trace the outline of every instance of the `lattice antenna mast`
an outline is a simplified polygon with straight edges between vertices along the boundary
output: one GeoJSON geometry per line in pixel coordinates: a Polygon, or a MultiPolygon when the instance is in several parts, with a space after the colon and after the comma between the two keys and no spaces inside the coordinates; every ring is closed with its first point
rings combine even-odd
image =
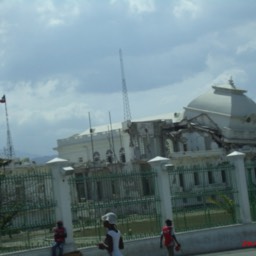
{"type": "Polygon", "coordinates": [[[9,123],[7,107],[6,99],[5,94],[0,101],[0,102],[5,104],[6,123],[7,129],[7,146],[4,151],[5,151],[5,154],[8,159],[12,160],[14,158],[15,154],[14,148],[12,142],[11,133],[9,123]]]}
{"type": "Polygon", "coordinates": [[[120,63],[121,68],[122,84],[122,88],[123,102],[124,120],[125,121],[131,120],[131,115],[129,102],[127,89],[126,85],[126,81],[124,71],[124,67],[122,55],[122,51],[123,50],[119,49],[120,63]]]}

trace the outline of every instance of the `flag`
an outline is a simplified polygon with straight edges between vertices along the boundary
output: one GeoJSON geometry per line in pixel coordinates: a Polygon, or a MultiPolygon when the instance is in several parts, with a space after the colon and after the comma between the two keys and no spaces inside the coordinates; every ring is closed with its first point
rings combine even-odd
{"type": "Polygon", "coordinates": [[[5,95],[4,94],[0,100],[0,103],[5,103],[6,101],[5,95]]]}

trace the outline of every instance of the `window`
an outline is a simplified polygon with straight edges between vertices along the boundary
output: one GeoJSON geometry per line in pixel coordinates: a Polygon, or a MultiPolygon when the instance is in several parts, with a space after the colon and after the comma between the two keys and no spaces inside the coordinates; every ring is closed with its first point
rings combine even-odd
{"type": "Polygon", "coordinates": [[[106,155],[106,160],[108,163],[112,163],[113,161],[113,154],[112,150],[108,149],[110,150],[107,150],[106,155]]]}
{"type": "Polygon", "coordinates": [[[100,153],[96,151],[95,153],[94,151],[93,157],[93,161],[96,162],[100,161],[100,153]]]}
{"type": "Polygon", "coordinates": [[[121,163],[125,163],[126,162],[125,151],[123,147],[119,150],[120,161],[121,163]]]}
{"type": "Polygon", "coordinates": [[[210,195],[211,199],[215,201],[216,199],[216,195],[211,195],[211,197],[210,195]]]}
{"type": "Polygon", "coordinates": [[[26,192],[25,187],[25,185],[23,180],[21,179],[17,180],[15,182],[15,193],[12,195],[11,193],[11,197],[12,197],[16,196],[16,200],[22,202],[24,199],[25,201],[25,194],[26,196],[25,190],[26,192]]]}
{"type": "Polygon", "coordinates": [[[16,199],[21,202],[21,201],[25,200],[26,196],[25,198],[25,187],[22,185],[18,186],[20,185],[16,185],[15,187],[15,191],[16,199]]]}
{"type": "Polygon", "coordinates": [[[173,148],[174,152],[179,152],[179,143],[177,141],[173,141],[173,148]]]}
{"type": "Polygon", "coordinates": [[[82,163],[83,161],[83,157],[79,157],[78,160],[79,163],[82,163]]]}
{"type": "Polygon", "coordinates": [[[208,171],[208,182],[209,184],[213,184],[214,183],[214,179],[212,171],[208,171]]]}
{"type": "Polygon", "coordinates": [[[179,174],[179,178],[180,186],[183,187],[184,187],[184,179],[183,174],[179,174]]]}
{"type": "Polygon", "coordinates": [[[152,180],[149,178],[145,177],[143,178],[142,179],[142,183],[143,195],[146,196],[153,195],[154,193],[154,189],[152,185],[152,180]]]}
{"type": "Polygon", "coordinates": [[[197,196],[197,201],[200,202],[202,201],[202,197],[201,196],[197,196]]]}
{"type": "Polygon", "coordinates": [[[92,200],[93,198],[92,194],[93,196],[92,190],[93,192],[92,185],[90,179],[87,179],[88,175],[86,172],[85,177],[86,177],[85,182],[86,188],[87,198],[88,200],[92,200]]]}
{"type": "Polygon", "coordinates": [[[205,142],[205,149],[207,150],[211,150],[211,144],[212,140],[211,142],[211,137],[208,136],[204,138],[205,142]]]}
{"type": "Polygon", "coordinates": [[[226,174],[225,170],[222,170],[221,173],[222,182],[225,183],[226,183],[227,179],[226,181],[226,174]]]}
{"type": "Polygon", "coordinates": [[[199,174],[196,172],[194,172],[194,183],[195,185],[199,185],[199,174]]]}
{"type": "Polygon", "coordinates": [[[76,183],[77,193],[79,201],[80,202],[84,200],[85,198],[86,200],[86,195],[85,191],[84,180],[83,175],[80,173],[78,173],[74,176],[76,176],[76,183]]]}
{"type": "Polygon", "coordinates": [[[98,199],[98,200],[102,200],[103,199],[102,186],[101,182],[99,180],[96,184],[98,199]]]}
{"type": "Polygon", "coordinates": [[[113,197],[114,195],[115,197],[116,193],[115,181],[111,181],[112,193],[113,197]]]}

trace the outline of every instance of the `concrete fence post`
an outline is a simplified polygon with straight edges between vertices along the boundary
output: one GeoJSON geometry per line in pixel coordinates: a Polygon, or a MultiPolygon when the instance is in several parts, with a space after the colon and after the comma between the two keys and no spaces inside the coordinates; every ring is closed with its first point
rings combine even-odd
{"type": "Polygon", "coordinates": [[[157,189],[159,190],[159,194],[161,201],[161,211],[162,223],[164,223],[166,219],[170,219],[173,220],[173,215],[171,197],[171,192],[170,185],[169,181],[168,168],[172,167],[172,164],[170,163],[170,159],[161,157],[158,156],[148,161],[148,162],[156,172],[157,174],[157,189]]]}
{"type": "Polygon", "coordinates": [[[245,166],[244,162],[245,154],[240,152],[234,151],[234,152],[228,155],[227,156],[234,165],[235,169],[235,178],[237,186],[238,192],[239,211],[242,223],[249,223],[252,221],[251,218],[250,206],[248,192],[248,188],[246,180],[246,175],[245,166]]]}
{"type": "Polygon", "coordinates": [[[73,168],[68,165],[68,160],[58,158],[54,158],[54,159],[46,163],[50,166],[53,178],[53,189],[54,197],[57,203],[55,211],[56,217],[56,221],[61,220],[63,221],[65,227],[67,232],[67,236],[66,241],[64,248],[64,252],[70,252],[76,250],[75,245],[73,237],[73,230],[72,217],[71,202],[70,187],[68,183],[68,176],[74,172],[73,168]]]}

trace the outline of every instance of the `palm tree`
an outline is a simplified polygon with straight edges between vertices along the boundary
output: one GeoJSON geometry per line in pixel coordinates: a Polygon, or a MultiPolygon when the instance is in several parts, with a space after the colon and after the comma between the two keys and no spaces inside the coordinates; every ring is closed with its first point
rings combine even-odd
{"type": "Polygon", "coordinates": [[[224,194],[220,194],[218,197],[218,199],[208,198],[208,200],[207,201],[212,204],[215,205],[221,209],[224,209],[231,217],[233,222],[236,222],[235,204],[235,203],[233,199],[232,199],[228,196],[224,194]]]}

